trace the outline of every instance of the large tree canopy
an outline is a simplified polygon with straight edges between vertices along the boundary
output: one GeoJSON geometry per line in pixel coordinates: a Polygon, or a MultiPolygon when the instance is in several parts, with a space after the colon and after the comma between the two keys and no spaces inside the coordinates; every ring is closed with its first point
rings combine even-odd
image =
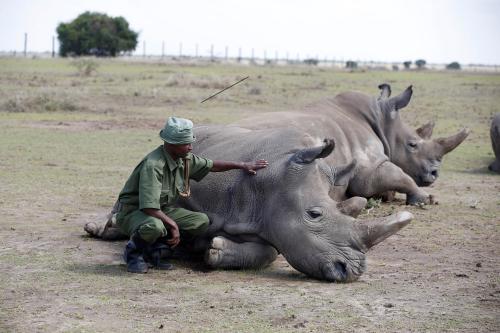
{"type": "Polygon", "coordinates": [[[73,55],[78,56],[84,55],[107,56],[115,56],[123,52],[135,50],[137,43],[138,33],[130,29],[127,21],[122,17],[110,17],[105,14],[88,11],[78,16],[73,22],[65,23],[61,23],[57,28],[58,37],[60,44],[60,55],[63,56],[73,55]]]}

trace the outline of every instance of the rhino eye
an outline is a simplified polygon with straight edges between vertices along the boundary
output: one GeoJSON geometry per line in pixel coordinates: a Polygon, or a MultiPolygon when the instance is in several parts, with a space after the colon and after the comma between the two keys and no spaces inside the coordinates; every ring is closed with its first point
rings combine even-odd
{"type": "Polygon", "coordinates": [[[409,141],[408,144],[408,146],[412,149],[416,149],[417,147],[417,142],[413,141],[409,141]]]}
{"type": "Polygon", "coordinates": [[[322,210],[318,207],[314,207],[306,210],[306,211],[308,215],[311,219],[317,219],[323,215],[323,214],[322,210]]]}

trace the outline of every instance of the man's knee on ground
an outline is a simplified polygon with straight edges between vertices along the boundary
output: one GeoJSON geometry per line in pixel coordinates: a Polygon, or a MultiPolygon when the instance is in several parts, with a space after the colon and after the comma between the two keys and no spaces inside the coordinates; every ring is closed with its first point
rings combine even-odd
{"type": "Polygon", "coordinates": [[[138,232],[142,239],[151,244],[156,241],[159,237],[163,237],[167,235],[167,231],[162,221],[155,218],[151,218],[148,222],[142,225],[138,228],[138,232]]]}

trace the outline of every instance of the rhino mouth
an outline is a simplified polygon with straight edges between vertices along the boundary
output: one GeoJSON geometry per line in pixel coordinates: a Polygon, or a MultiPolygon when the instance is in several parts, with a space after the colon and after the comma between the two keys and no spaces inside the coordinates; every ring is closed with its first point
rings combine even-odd
{"type": "Polygon", "coordinates": [[[364,272],[366,269],[366,265],[365,258],[363,257],[353,261],[343,261],[339,260],[326,262],[323,262],[320,266],[321,279],[331,282],[349,282],[357,280],[364,272]]]}
{"type": "Polygon", "coordinates": [[[430,172],[423,175],[419,176],[416,180],[417,185],[421,187],[427,187],[433,184],[438,177],[438,171],[436,170],[434,170],[430,172]]]}
{"type": "Polygon", "coordinates": [[[426,177],[420,177],[416,182],[419,187],[426,187],[431,186],[434,182],[436,178],[431,178],[433,179],[426,177]]]}

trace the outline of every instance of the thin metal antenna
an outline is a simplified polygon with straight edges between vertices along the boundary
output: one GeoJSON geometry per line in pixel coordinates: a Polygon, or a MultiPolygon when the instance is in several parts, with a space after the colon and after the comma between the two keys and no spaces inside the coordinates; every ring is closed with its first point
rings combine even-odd
{"type": "Polygon", "coordinates": [[[202,101],[200,102],[202,103],[210,99],[234,86],[249,78],[249,76],[246,77],[229,86],[210,96],[202,101]]]}

